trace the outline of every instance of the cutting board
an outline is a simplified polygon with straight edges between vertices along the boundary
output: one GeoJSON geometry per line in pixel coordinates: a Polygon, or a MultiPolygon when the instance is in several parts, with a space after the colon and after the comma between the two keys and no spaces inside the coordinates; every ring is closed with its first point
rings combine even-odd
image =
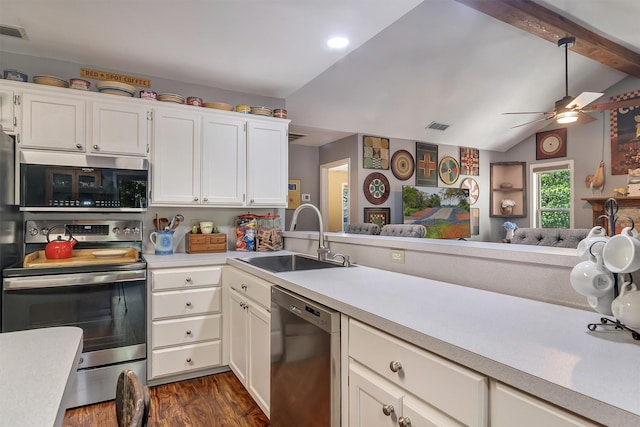
{"type": "Polygon", "coordinates": [[[64,259],[47,259],[44,250],[34,252],[26,256],[23,263],[23,267],[69,267],[87,265],[125,263],[135,262],[139,259],[138,252],[135,248],[119,248],[115,249],[81,249],[73,250],[72,257],[64,259]]]}

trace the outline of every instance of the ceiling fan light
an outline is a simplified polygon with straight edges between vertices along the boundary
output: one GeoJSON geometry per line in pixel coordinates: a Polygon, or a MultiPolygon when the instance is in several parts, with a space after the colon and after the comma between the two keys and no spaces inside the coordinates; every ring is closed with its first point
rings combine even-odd
{"type": "Polygon", "coordinates": [[[556,119],[557,123],[563,124],[572,123],[578,120],[578,112],[576,111],[565,111],[567,112],[562,112],[557,114],[556,119]]]}

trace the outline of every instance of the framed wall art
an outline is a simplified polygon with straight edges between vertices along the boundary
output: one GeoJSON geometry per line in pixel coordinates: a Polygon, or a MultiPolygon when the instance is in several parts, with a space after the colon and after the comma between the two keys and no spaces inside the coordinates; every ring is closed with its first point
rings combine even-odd
{"type": "Polygon", "coordinates": [[[375,205],[379,205],[383,203],[388,199],[390,192],[390,184],[386,176],[378,172],[373,172],[366,177],[363,184],[363,191],[366,199],[371,203],[375,205]]]}
{"type": "Polygon", "coordinates": [[[464,147],[460,147],[460,161],[461,175],[479,176],[479,149],[464,147]]]}
{"type": "Polygon", "coordinates": [[[479,208],[471,208],[471,235],[478,235],[480,234],[479,227],[479,208]]]}
{"type": "Polygon", "coordinates": [[[565,157],[567,156],[567,147],[566,143],[567,135],[567,128],[561,128],[559,129],[536,133],[536,160],[542,160],[554,158],[565,157]]]}
{"type": "Polygon", "coordinates": [[[363,168],[368,169],[379,169],[388,170],[390,157],[389,150],[390,143],[389,138],[370,136],[365,135],[363,138],[363,168]]]}
{"type": "Polygon", "coordinates": [[[414,158],[408,151],[404,150],[397,150],[393,155],[391,159],[391,169],[393,174],[397,179],[402,180],[408,180],[413,175],[414,171],[414,158]]]}
{"type": "Polygon", "coordinates": [[[440,178],[444,184],[449,185],[454,184],[458,179],[460,175],[460,168],[459,164],[457,160],[450,156],[444,156],[440,161],[438,169],[440,178]]]}
{"type": "Polygon", "coordinates": [[[377,224],[381,230],[384,225],[390,224],[390,208],[364,208],[364,223],[370,223],[377,224]]]}
{"type": "Polygon", "coordinates": [[[301,180],[291,179],[288,182],[288,200],[287,209],[295,209],[300,206],[301,200],[301,187],[300,189],[301,180]]]}
{"type": "Polygon", "coordinates": [[[460,188],[469,190],[469,204],[472,205],[476,203],[479,197],[479,186],[476,180],[472,178],[464,178],[461,183],[460,188]]]}
{"type": "Polygon", "coordinates": [[[438,145],[416,142],[416,185],[421,186],[428,186],[437,187],[438,183],[438,177],[437,173],[438,169],[438,145]]]}
{"type": "MultiPolygon", "coordinates": [[[[640,116],[635,108],[619,108],[611,110],[611,139],[611,171],[612,175],[623,175],[628,174],[628,170],[640,168],[640,116]]],[[[612,97],[611,98],[612,102],[630,99],[640,98],[640,90],[630,92],[612,97]]]]}

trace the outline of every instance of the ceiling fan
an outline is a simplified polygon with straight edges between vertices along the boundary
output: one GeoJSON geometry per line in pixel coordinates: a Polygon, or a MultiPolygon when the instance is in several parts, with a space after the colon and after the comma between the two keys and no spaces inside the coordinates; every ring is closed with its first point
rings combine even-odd
{"type": "Polygon", "coordinates": [[[583,92],[577,98],[572,98],[568,93],[568,48],[575,45],[575,37],[566,37],[558,40],[558,46],[564,46],[565,50],[565,96],[561,99],[555,102],[555,107],[553,111],[547,112],[522,112],[502,113],[505,114],[543,114],[544,117],[512,127],[515,128],[547,120],[555,120],[559,125],[582,124],[591,122],[597,119],[585,113],[589,112],[607,110],[625,107],[640,106],[640,98],[630,99],[606,103],[589,105],[604,94],[603,93],[591,92],[583,92]]]}

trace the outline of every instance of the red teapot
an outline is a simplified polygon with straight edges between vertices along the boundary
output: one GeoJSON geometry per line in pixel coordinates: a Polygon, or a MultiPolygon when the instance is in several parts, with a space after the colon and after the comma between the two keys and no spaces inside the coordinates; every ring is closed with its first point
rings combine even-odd
{"type": "Polygon", "coordinates": [[[45,248],[45,255],[47,259],[64,259],[72,257],[73,248],[78,241],[74,238],[73,238],[69,229],[63,226],[55,226],[50,228],[47,234],[47,244],[45,248]],[[63,240],[62,235],[58,235],[57,240],[51,241],[49,237],[52,231],[57,228],[64,228],[69,236],[68,240],[63,240]]]}

